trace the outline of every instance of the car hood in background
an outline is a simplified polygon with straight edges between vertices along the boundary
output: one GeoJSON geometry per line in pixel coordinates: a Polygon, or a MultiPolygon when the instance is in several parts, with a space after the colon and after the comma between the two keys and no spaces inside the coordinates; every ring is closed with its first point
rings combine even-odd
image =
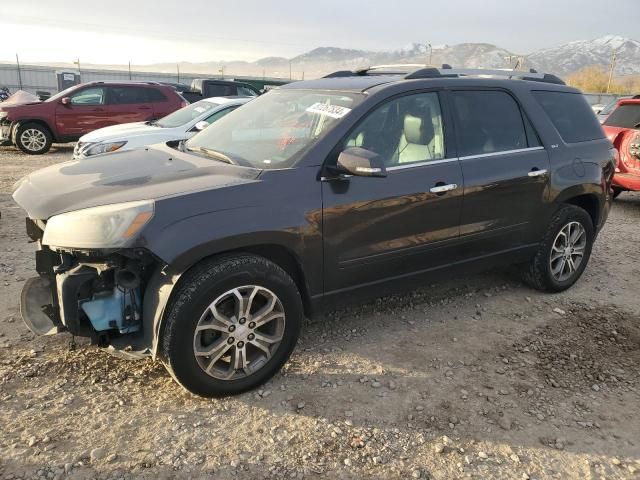
{"type": "MultiPolygon", "coordinates": [[[[98,129],[85,135],[80,138],[80,142],[87,143],[116,141],[141,136],[163,136],[165,135],[174,136],[176,129],[170,128],[164,128],[146,124],[144,121],[110,126],[98,129]]],[[[180,132],[184,133],[184,129],[180,132]]]]}
{"type": "Polygon", "coordinates": [[[149,199],[158,199],[185,193],[253,182],[257,179],[261,170],[227,164],[197,155],[179,151],[161,144],[149,148],[99,155],[82,160],[62,163],[33,172],[16,183],[13,195],[14,200],[26,211],[30,218],[45,220],[56,214],[102,205],[149,199]]]}

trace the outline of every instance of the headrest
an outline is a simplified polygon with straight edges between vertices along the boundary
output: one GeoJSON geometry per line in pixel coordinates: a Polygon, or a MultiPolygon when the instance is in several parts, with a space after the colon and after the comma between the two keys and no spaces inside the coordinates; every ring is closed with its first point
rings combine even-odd
{"type": "Polygon", "coordinates": [[[404,120],[404,135],[408,144],[415,144],[426,145],[430,143],[434,136],[434,129],[430,117],[427,121],[424,118],[415,116],[410,114],[406,114],[404,120]]]}

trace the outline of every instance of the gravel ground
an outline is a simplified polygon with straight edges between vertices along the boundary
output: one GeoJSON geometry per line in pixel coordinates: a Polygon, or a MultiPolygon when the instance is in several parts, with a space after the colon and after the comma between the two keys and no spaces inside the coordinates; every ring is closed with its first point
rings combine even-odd
{"type": "Polygon", "coordinates": [[[400,295],[381,298],[307,322],[299,346],[283,371],[258,391],[227,399],[205,400],[184,393],[160,366],[149,361],[126,362],[85,344],[70,349],[70,336],[35,338],[20,321],[18,299],[23,280],[34,274],[33,248],[24,233],[23,212],[12,203],[9,193],[12,182],[31,170],[70,158],[71,147],[63,146],[42,157],[31,157],[0,147],[0,478],[138,478],[295,479],[308,478],[397,479],[416,478],[538,479],[551,478],[600,479],[640,478],[640,385],[640,303],[637,284],[640,274],[640,194],[624,194],[617,200],[609,220],[595,246],[590,265],[579,284],[563,294],[546,295],[525,287],[511,269],[447,280],[400,295]]]}

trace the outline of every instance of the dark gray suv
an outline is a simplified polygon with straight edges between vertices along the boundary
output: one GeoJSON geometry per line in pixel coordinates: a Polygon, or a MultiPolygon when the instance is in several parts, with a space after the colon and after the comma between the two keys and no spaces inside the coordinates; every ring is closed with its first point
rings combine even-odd
{"type": "Polygon", "coordinates": [[[161,360],[176,380],[190,392],[206,396],[240,393],[267,380],[281,368],[296,344],[303,317],[341,302],[413,286],[448,269],[468,269],[510,263],[519,264],[528,283],[549,293],[564,290],[578,280],[587,265],[593,244],[609,213],[615,153],[583,96],[554,76],[536,73],[424,68],[407,72],[401,66],[335,73],[324,79],[288,84],[243,106],[183,144],[166,144],[51,166],[25,177],[15,187],[14,200],[28,212],[27,233],[38,245],[36,268],[39,276],[26,282],[22,296],[22,318],[35,333],[46,334],[67,331],[133,357],[150,356],[161,360]]]}

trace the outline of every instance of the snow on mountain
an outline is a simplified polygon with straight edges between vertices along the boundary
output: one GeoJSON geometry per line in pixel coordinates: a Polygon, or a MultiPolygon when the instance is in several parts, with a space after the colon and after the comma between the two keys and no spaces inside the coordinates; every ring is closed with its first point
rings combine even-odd
{"type": "Polygon", "coordinates": [[[556,47],[536,51],[526,57],[526,65],[541,70],[563,75],[571,73],[591,65],[598,65],[608,68],[611,62],[613,52],[616,51],[616,62],[615,75],[624,75],[640,73],[640,42],[620,36],[607,35],[596,39],[575,41],[556,47]]]}

